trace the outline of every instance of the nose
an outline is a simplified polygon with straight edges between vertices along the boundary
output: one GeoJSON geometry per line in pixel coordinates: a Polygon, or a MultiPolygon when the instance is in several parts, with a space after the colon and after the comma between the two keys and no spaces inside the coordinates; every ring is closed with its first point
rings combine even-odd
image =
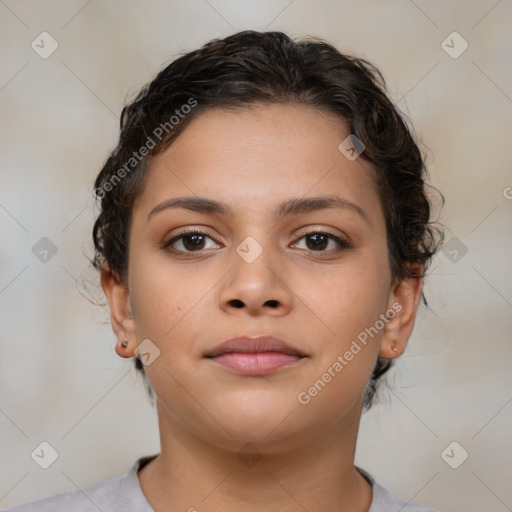
{"type": "Polygon", "coordinates": [[[249,314],[253,316],[267,315],[278,316],[287,314],[292,309],[294,297],[289,282],[289,272],[282,270],[287,264],[279,265],[275,258],[271,258],[270,249],[266,249],[252,262],[246,261],[235,253],[233,268],[222,281],[222,288],[220,294],[220,305],[223,310],[229,313],[249,314]]]}

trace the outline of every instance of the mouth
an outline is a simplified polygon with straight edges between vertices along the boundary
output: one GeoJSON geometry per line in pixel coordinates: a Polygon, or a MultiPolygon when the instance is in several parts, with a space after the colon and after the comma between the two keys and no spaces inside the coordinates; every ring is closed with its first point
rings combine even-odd
{"type": "Polygon", "coordinates": [[[256,337],[240,337],[231,339],[219,345],[205,356],[216,364],[240,374],[251,375],[262,375],[294,366],[307,357],[305,354],[276,338],[266,336],[256,337]]]}

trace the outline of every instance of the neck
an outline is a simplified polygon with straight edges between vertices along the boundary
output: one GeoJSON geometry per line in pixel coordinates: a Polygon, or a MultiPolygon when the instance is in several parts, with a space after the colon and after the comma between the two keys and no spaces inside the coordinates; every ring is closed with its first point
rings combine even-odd
{"type": "Polygon", "coordinates": [[[285,450],[277,448],[279,441],[273,446],[266,444],[239,443],[234,447],[206,442],[174,422],[159,405],[159,418],[161,441],[161,454],[139,472],[139,481],[147,500],[156,512],[200,509],[206,509],[212,512],[246,511],[291,512],[300,508],[322,512],[368,512],[372,498],[371,486],[353,465],[359,418],[348,427],[339,425],[325,432],[315,434],[309,442],[305,442],[285,450]]]}

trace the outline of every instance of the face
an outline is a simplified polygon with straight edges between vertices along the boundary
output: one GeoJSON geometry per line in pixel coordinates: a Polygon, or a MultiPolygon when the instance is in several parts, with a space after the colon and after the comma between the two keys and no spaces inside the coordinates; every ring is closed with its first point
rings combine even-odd
{"type": "Polygon", "coordinates": [[[128,283],[117,283],[104,272],[103,284],[110,301],[113,325],[119,337],[130,340],[129,349],[118,348],[118,353],[128,358],[143,339],[151,341],[146,373],[157,396],[161,426],[179,427],[221,447],[247,442],[276,448],[304,441],[322,431],[342,429],[358,421],[364,389],[379,354],[392,359],[402,352],[412,327],[420,290],[418,284],[393,281],[388,262],[385,220],[370,164],[361,158],[351,161],[337,147],[350,133],[345,121],[316,109],[283,105],[266,105],[247,110],[211,110],[196,117],[171,146],[152,160],[143,189],[134,205],[129,244],[128,283]],[[284,366],[261,373],[242,373],[206,356],[222,342],[237,336],[264,336],[279,338],[304,356],[283,358],[284,366]],[[176,205],[175,198],[191,198],[196,201],[176,205]]]}

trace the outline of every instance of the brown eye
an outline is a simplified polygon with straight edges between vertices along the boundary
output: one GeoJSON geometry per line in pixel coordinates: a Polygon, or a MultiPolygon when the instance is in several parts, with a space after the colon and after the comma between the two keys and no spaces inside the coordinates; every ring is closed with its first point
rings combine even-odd
{"type": "Polygon", "coordinates": [[[317,250],[322,250],[326,248],[328,244],[330,239],[324,234],[320,233],[314,233],[316,234],[308,235],[305,237],[308,242],[306,244],[308,248],[317,250]]]}
{"type": "Polygon", "coordinates": [[[172,238],[164,244],[163,248],[166,249],[170,247],[173,251],[186,253],[189,252],[199,252],[205,248],[207,239],[211,240],[216,243],[210,236],[203,232],[196,230],[191,230],[183,232],[172,238]]]}
{"type": "Polygon", "coordinates": [[[181,236],[183,245],[187,250],[194,250],[203,248],[205,242],[204,235],[196,234],[191,234],[189,235],[185,235],[181,236]]]}
{"type": "Polygon", "coordinates": [[[319,232],[311,232],[302,236],[299,240],[306,239],[306,248],[315,252],[330,252],[325,250],[329,245],[330,241],[334,243],[333,251],[347,249],[351,247],[350,243],[334,235],[329,233],[319,232]]]}

